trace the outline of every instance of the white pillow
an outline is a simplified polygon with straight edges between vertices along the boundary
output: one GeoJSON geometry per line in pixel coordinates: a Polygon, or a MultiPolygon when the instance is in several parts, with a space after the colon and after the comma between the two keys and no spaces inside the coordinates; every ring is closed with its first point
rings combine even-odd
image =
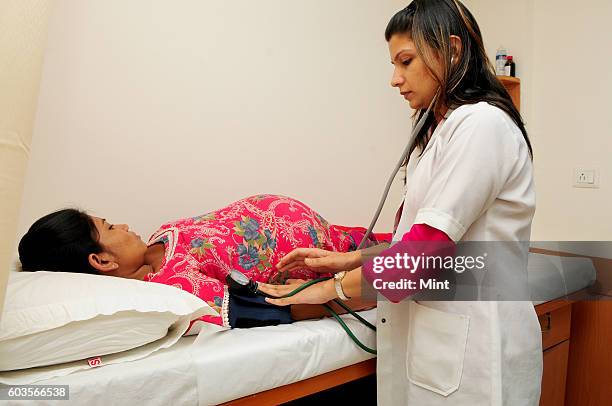
{"type": "MultiPolygon", "coordinates": [[[[119,353],[153,343],[146,355],[158,349],[174,344],[187,329],[191,321],[205,315],[219,315],[209,305],[197,297],[175,287],[154,283],[108,276],[53,272],[10,272],[6,301],[0,324],[0,371],[8,371],[63,363],[111,354],[114,362],[121,362],[119,353]],[[169,336],[173,337],[171,344],[165,339],[169,336]]],[[[128,357],[134,359],[133,354],[128,357]]]]}

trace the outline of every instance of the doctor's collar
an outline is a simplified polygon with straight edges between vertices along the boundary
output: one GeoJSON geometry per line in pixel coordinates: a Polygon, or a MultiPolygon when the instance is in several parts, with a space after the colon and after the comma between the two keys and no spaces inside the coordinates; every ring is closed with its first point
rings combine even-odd
{"type": "Polygon", "coordinates": [[[447,110],[444,115],[442,121],[446,120],[458,106],[459,105],[451,105],[447,110]]]}

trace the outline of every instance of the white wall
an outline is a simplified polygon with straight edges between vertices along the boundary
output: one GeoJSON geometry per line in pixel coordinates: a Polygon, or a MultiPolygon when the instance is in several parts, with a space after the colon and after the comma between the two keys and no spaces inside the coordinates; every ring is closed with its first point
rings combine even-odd
{"type": "MultiPolygon", "coordinates": [[[[258,193],[277,193],[296,197],[311,205],[332,223],[367,226],[385,182],[407,138],[411,124],[409,107],[389,85],[392,69],[383,32],[390,16],[405,4],[400,1],[341,0],[291,1],[279,0],[187,1],[114,0],[110,1],[60,0],[52,16],[35,127],[33,146],[20,222],[21,233],[38,217],[65,205],[76,205],[103,216],[113,222],[126,222],[146,236],[163,222],[216,209],[242,197],[258,193]]],[[[388,232],[401,195],[396,186],[377,229],[388,232]]]]}
{"type": "Polygon", "coordinates": [[[537,206],[532,231],[532,240],[612,240],[612,158],[612,116],[610,112],[612,88],[612,55],[610,51],[612,44],[612,2],[605,0],[591,0],[580,2],[565,0],[471,0],[466,2],[480,23],[489,56],[494,59],[496,47],[503,44],[517,59],[517,74],[521,79],[521,108],[534,149],[534,161],[537,198],[537,206]],[[572,187],[572,173],[575,166],[600,169],[600,189],[580,189],[572,187]]]}

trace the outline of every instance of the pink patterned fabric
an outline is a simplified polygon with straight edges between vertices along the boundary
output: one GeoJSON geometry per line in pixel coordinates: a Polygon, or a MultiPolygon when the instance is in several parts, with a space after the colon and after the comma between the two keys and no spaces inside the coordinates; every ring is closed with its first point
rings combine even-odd
{"type": "MultiPolygon", "coordinates": [[[[297,269],[282,274],[276,271],[275,266],[282,257],[298,247],[315,247],[333,251],[350,251],[356,249],[366,230],[360,227],[355,228],[331,225],[312,209],[297,200],[278,195],[257,195],[240,200],[218,210],[195,217],[182,219],[162,225],[149,239],[148,246],[162,241],[165,247],[165,257],[158,272],[146,275],[145,280],[175,286],[200,297],[219,313],[219,317],[203,316],[200,320],[228,327],[228,295],[225,278],[231,269],[237,269],[253,280],[269,283],[282,283],[288,278],[313,279],[322,276],[305,269],[297,269]]],[[[388,240],[390,235],[386,234],[378,239],[376,235],[370,237],[371,245],[388,240]]]]}

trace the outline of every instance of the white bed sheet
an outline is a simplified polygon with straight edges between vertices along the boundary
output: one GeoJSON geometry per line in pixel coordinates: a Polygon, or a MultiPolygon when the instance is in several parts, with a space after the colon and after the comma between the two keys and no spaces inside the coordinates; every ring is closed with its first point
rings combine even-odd
{"type": "MultiPolygon", "coordinates": [[[[160,350],[143,359],[81,371],[69,375],[36,382],[39,385],[70,385],[70,399],[58,401],[29,401],[27,405],[133,405],[138,404],[150,406],[183,405],[208,405],[220,403],[304,379],[360,362],[373,357],[356,346],[335,320],[327,318],[320,320],[308,320],[287,325],[251,329],[217,330],[208,330],[195,337],[183,337],[171,348],[160,350]]],[[[375,333],[351,317],[344,315],[345,322],[368,347],[375,347],[375,333]]],[[[376,319],[376,310],[359,313],[373,324],[376,319]]],[[[0,401],[1,405],[22,406],[24,401],[0,401]]]]}
{"type": "MultiPolygon", "coordinates": [[[[333,318],[327,318],[319,321],[307,321],[268,328],[233,330],[198,336],[193,347],[200,405],[213,405],[305,379],[372,358],[374,356],[359,348],[333,318]],[[210,347],[220,349],[217,351],[209,351],[210,347]]],[[[349,327],[366,346],[375,348],[376,334],[351,316],[344,315],[343,318],[349,327]]],[[[376,324],[376,311],[374,309],[359,313],[371,323],[376,324]]]]}
{"type": "Polygon", "coordinates": [[[190,356],[189,348],[197,336],[183,337],[170,348],[160,350],[144,358],[134,361],[83,370],[68,375],[35,382],[34,385],[69,385],[69,400],[47,401],[0,401],[0,405],[21,406],[26,405],[86,405],[90,406],[103,405],[143,405],[150,406],[185,405],[197,405],[197,382],[190,356]]]}

